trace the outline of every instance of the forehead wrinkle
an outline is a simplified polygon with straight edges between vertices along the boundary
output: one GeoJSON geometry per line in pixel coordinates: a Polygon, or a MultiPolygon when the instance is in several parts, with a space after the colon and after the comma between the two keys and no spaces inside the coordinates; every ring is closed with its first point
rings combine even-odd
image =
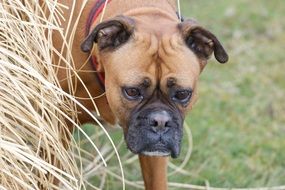
{"type": "Polygon", "coordinates": [[[160,41],[159,54],[162,57],[169,56],[173,56],[177,54],[177,51],[181,51],[183,46],[183,44],[180,37],[177,34],[169,35],[166,34],[162,36],[160,41]]]}
{"type": "Polygon", "coordinates": [[[121,63],[112,66],[112,70],[117,71],[115,70],[122,69],[128,71],[128,73],[118,73],[118,77],[121,78],[122,82],[127,85],[136,85],[141,83],[145,78],[149,78],[151,80],[151,84],[154,85],[158,82],[156,80],[157,78],[157,59],[158,45],[158,41],[157,37],[153,34],[149,33],[135,33],[135,34],[131,43],[126,44],[119,49],[115,53],[118,57],[122,57],[121,63]],[[129,52],[125,55],[126,50],[129,52]],[[129,64],[125,64],[126,61],[129,64]]]}
{"type": "Polygon", "coordinates": [[[175,38],[173,34],[172,36],[167,35],[163,35],[161,39],[159,44],[158,57],[159,57],[161,61],[161,65],[160,66],[164,73],[162,73],[164,76],[166,71],[170,72],[172,70],[173,66],[175,66],[173,62],[168,60],[168,58],[176,57],[178,52],[178,50],[180,50],[181,49],[177,47],[179,43],[174,43],[172,42],[177,41],[176,36],[175,38]]]}
{"type": "Polygon", "coordinates": [[[175,34],[170,36],[165,34],[161,39],[159,50],[159,57],[161,60],[161,83],[162,85],[166,84],[166,80],[170,77],[177,78],[177,82],[187,86],[193,83],[193,81],[197,78],[200,71],[199,61],[195,55],[184,43],[183,39],[179,35],[175,34]]]}
{"type": "MultiPolygon", "coordinates": [[[[158,46],[156,53],[155,60],[154,60],[156,64],[156,80],[157,86],[163,85],[160,83],[165,75],[165,74],[170,72],[174,69],[171,68],[175,65],[170,65],[174,63],[167,60],[167,57],[171,57],[175,56],[176,51],[174,51],[178,49],[174,46],[173,40],[173,36],[175,35],[162,35],[164,36],[160,36],[158,43],[157,42],[158,46]]],[[[174,41],[178,41],[176,40],[174,39],[174,41]]]]}
{"type": "Polygon", "coordinates": [[[160,44],[159,39],[157,35],[153,33],[149,32],[137,32],[134,37],[134,39],[135,47],[140,50],[140,55],[137,56],[143,56],[141,60],[149,60],[146,62],[141,63],[143,68],[142,69],[149,75],[152,80],[153,85],[157,84],[157,82],[159,74],[160,63],[158,60],[158,56],[159,42],[160,44]]]}
{"type": "Polygon", "coordinates": [[[136,48],[140,48],[145,53],[151,54],[149,55],[151,56],[157,53],[159,45],[159,41],[155,34],[149,33],[136,32],[134,36],[134,43],[136,48]]]}
{"type": "Polygon", "coordinates": [[[176,61],[169,60],[170,57],[170,59],[177,58],[179,59],[179,55],[182,51],[183,53],[183,43],[178,35],[174,34],[175,35],[163,35],[160,41],[158,54],[164,64],[162,65],[164,72],[169,71],[167,72],[171,72],[172,69],[173,71],[173,67],[178,67],[175,65],[176,61]]]}

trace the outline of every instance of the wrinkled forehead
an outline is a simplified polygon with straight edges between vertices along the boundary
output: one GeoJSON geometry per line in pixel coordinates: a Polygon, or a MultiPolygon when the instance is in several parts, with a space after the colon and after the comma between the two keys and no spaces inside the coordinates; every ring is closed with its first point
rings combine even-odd
{"type": "Polygon", "coordinates": [[[117,64],[109,68],[118,73],[117,78],[123,83],[136,85],[146,78],[150,79],[152,84],[157,84],[158,82],[162,85],[167,82],[167,79],[171,78],[175,78],[178,85],[191,87],[198,76],[200,72],[200,69],[198,60],[194,53],[186,46],[179,31],[176,32],[168,33],[161,35],[151,32],[147,32],[135,31],[128,43],[119,48],[109,56],[109,63],[117,64]]]}

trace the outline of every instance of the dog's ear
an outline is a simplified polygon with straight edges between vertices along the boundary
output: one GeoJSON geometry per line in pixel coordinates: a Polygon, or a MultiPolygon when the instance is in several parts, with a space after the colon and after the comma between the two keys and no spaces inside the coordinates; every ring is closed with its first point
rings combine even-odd
{"type": "Polygon", "coordinates": [[[182,35],[187,45],[199,58],[204,59],[208,59],[212,54],[214,51],[215,59],[221,63],[226,63],[228,60],[228,56],[225,50],[215,35],[210,32],[197,24],[195,21],[191,20],[187,20],[179,24],[179,28],[182,33],[182,35]]]}
{"type": "Polygon", "coordinates": [[[115,48],[126,42],[130,37],[133,32],[134,28],[134,20],[128,17],[124,16],[118,16],[114,18],[100,23],[93,29],[93,30],[86,38],[81,45],[81,50],[84,52],[90,52],[92,49],[94,41],[96,43],[97,43],[100,50],[107,48],[115,48]]]}

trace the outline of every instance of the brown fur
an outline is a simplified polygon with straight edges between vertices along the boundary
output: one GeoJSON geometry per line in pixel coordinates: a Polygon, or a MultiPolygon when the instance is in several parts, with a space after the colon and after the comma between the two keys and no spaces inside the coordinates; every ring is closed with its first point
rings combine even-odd
{"type": "MultiPolygon", "coordinates": [[[[206,59],[199,59],[185,44],[182,29],[188,27],[178,27],[179,21],[176,14],[175,0],[170,1],[166,0],[136,0],[132,1],[120,0],[112,0],[108,5],[104,16],[104,20],[112,18],[118,15],[123,15],[132,17],[135,22],[135,33],[131,39],[123,46],[114,51],[100,51],[95,45],[95,50],[91,53],[96,55],[101,71],[105,71],[106,81],[106,95],[95,100],[101,115],[104,120],[111,124],[115,124],[117,122],[126,130],[127,123],[130,116],[130,111],[138,103],[125,100],[121,95],[121,86],[127,85],[130,86],[142,83],[147,77],[150,81],[149,93],[159,85],[164,94],[168,94],[167,82],[169,78],[175,78],[176,84],[182,87],[193,89],[193,96],[190,103],[185,107],[179,106],[181,113],[185,114],[192,106],[196,98],[196,89],[198,77],[205,65],[206,59]]],[[[88,70],[92,71],[92,66],[86,62],[89,55],[80,50],[80,45],[85,38],[85,28],[87,18],[95,0],[89,0],[81,15],[78,14],[81,6],[81,0],[76,0],[74,15],[70,15],[70,9],[65,11],[64,16],[67,20],[62,25],[66,30],[68,18],[73,18],[72,27],[79,16],[79,23],[76,29],[74,41],[72,45],[72,54],[75,64],[76,69],[88,70]]],[[[151,190],[163,190],[167,189],[167,157],[156,157],[140,156],[140,161],[146,189],[151,190]]],[[[103,93],[93,72],[78,72],[78,73],[83,80],[91,95],[95,97],[103,93]]],[[[66,76],[65,70],[59,68],[58,73],[58,77],[61,81],[62,88],[69,92],[70,88],[65,80],[66,76]]],[[[83,98],[89,97],[83,86],[78,83],[75,90],[75,96],[83,98]]],[[[62,43],[60,39],[59,33],[54,33],[54,44],[59,50],[62,43]]],[[[91,100],[79,100],[90,110],[94,110],[94,106],[91,100]]],[[[82,123],[91,121],[89,117],[83,112],[79,114],[79,119],[82,123]]],[[[61,3],[68,6],[72,4],[73,0],[60,0],[61,3]]],[[[93,28],[99,23],[100,15],[91,28],[93,28]]]]}

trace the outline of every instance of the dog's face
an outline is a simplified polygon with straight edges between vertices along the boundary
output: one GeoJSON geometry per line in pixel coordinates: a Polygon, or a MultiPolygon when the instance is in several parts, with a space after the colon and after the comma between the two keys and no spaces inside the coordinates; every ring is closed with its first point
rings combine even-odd
{"type": "Polygon", "coordinates": [[[169,156],[176,157],[179,155],[183,129],[183,122],[186,112],[191,109],[196,97],[197,81],[200,73],[205,65],[207,60],[213,51],[217,60],[222,63],[226,62],[228,57],[225,51],[215,36],[192,21],[180,22],[164,18],[155,21],[160,24],[158,26],[150,22],[142,22],[142,19],[131,18],[124,16],[120,16],[111,20],[101,23],[95,27],[93,31],[82,44],[82,50],[86,52],[91,51],[93,43],[97,43],[94,53],[95,53],[101,68],[105,73],[105,80],[106,94],[109,105],[119,123],[123,127],[125,137],[128,147],[132,152],[140,154],[159,156],[169,156]]]}

